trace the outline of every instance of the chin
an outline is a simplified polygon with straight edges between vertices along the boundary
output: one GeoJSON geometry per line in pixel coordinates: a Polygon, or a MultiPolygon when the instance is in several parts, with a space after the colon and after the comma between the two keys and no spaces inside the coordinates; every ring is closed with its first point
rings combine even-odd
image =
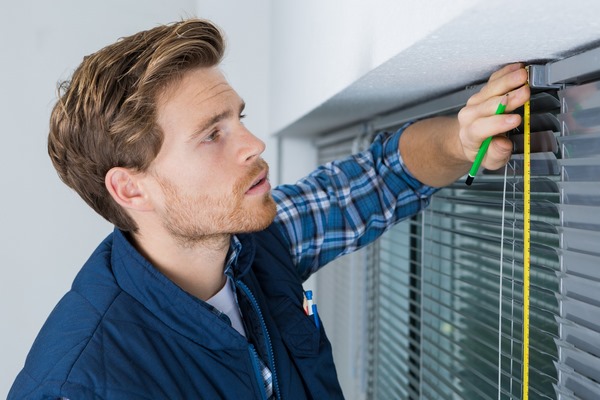
{"type": "Polygon", "coordinates": [[[262,231],[272,224],[276,215],[277,209],[276,204],[270,195],[264,197],[263,204],[259,207],[246,211],[246,215],[242,217],[243,222],[239,225],[241,229],[238,233],[246,233],[262,231]]]}

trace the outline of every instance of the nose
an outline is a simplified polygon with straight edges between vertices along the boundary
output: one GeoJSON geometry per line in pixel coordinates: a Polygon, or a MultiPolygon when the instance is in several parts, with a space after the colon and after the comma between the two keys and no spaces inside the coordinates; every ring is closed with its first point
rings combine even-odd
{"type": "Polygon", "coordinates": [[[250,132],[246,127],[242,125],[240,129],[239,134],[240,135],[238,139],[240,144],[238,152],[238,158],[241,163],[251,163],[257,159],[264,151],[266,147],[265,143],[260,139],[250,132]]]}

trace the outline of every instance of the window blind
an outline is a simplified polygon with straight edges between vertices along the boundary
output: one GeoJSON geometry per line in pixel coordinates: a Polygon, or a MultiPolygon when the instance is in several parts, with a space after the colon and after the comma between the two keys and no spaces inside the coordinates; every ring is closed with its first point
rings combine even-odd
{"type": "MultiPolygon", "coordinates": [[[[379,281],[388,284],[381,283],[376,328],[379,339],[372,352],[373,372],[380,378],[373,383],[372,398],[476,398],[480,399],[519,398],[521,390],[522,311],[522,226],[522,155],[515,154],[505,177],[494,173],[478,176],[475,186],[468,187],[461,182],[437,192],[425,214],[394,227],[379,243],[379,281]]],[[[534,383],[531,391],[542,398],[551,398],[557,377],[552,361],[557,359],[554,339],[558,337],[558,327],[553,316],[558,315],[558,302],[554,295],[558,290],[559,257],[552,247],[557,248],[559,215],[555,206],[559,199],[555,176],[558,170],[555,152],[558,147],[552,130],[559,122],[551,116],[558,106],[557,98],[543,94],[534,101],[544,113],[535,114],[533,147],[536,151],[534,163],[536,180],[532,187],[532,258],[537,261],[532,267],[532,319],[531,378],[534,383]]],[[[522,148],[522,130],[511,133],[516,153],[522,148]]]]}
{"type": "MultiPolygon", "coordinates": [[[[481,179],[476,189],[468,189],[455,185],[440,192],[423,218],[424,227],[422,344],[423,360],[421,374],[422,398],[459,398],[472,399],[520,398],[522,370],[522,295],[523,291],[522,190],[518,176],[507,176],[507,197],[503,192],[504,182],[491,178],[481,179]]],[[[558,214],[545,205],[555,203],[558,199],[557,193],[541,191],[546,185],[532,185],[531,234],[530,393],[532,398],[552,398],[556,374],[552,361],[557,358],[553,340],[558,337],[558,328],[553,317],[558,314],[558,305],[554,294],[558,292],[559,261],[556,252],[559,237],[551,224],[558,222],[558,214]]]]}
{"type": "Polygon", "coordinates": [[[562,269],[560,275],[561,292],[559,298],[561,312],[557,318],[561,333],[556,341],[559,351],[557,366],[560,376],[556,391],[560,399],[600,399],[600,210],[600,82],[593,82],[582,85],[569,87],[559,92],[563,112],[558,116],[563,126],[563,134],[559,139],[562,154],[561,167],[562,177],[560,185],[561,203],[559,210],[561,214],[561,254],[562,269]]]}
{"type": "MultiPolygon", "coordinates": [[[[326,268],[319,273],[319,287],[328,302],[326,322],[345,394],[349,398],[392,399],[520,399],[522,391],[523,223],[523,127],[509,133],[515,151],[506,169],[482,172],[470,188],[461,181],[437,192],[425,213],[399,224],[354,259],[347,256],[335,262],[345,266],[326,268]],[[355,299],[360,299],[359,315],[353,308],[355,299]]],[[[565,78],[566,87],[538,92],[532,96],[530,350],[530,399],[600,399],[600,180],[600,82],[579,83],[599,74],[587,70],[583,77],[565,78]]],[[[408,119],[455,113],[463,105],[456,102],[456,94],[408,109],[372,121],[376,129],[394,130],[408,119]]],[[[330,135],[319,145],[321,162],[357,150],[349,134],[341,142],[330,135]]]]}
{"type": "MultiPolygon", "coordinates": [[[[368,249],[364,249],[337,259],[315,274],[317,300],[319,311],[328,334],[333,343],[333,353],[339,379],[346,399],[353,400],[364,399],[367,385],[366,362],[367,325],[367,287],[366,276],[368,266],[374,264],[371,260],[373,253],[368,249]]],[[[320,165],[364,149],[370,143],[362,138],[371,137],[360,134],[365,130],[361,129],[337,132],[318,139],[316,143],[318,161],[320,165]]]]}
{"type": "Polygon", "coordinates": [[[372,248],[377,257],[369,270],[369,335],[368,352],[369,357],[368,370],[369,383],[368,388],[368,399],[400,399],[419,398],[420,387],[421,343],[421,225],[420,218],[415,217],[397,225],[380,239],[372,248]]]}

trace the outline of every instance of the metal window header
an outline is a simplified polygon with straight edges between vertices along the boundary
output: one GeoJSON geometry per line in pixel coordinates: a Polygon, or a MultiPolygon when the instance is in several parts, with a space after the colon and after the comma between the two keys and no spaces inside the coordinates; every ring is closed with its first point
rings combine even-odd
{"type": "MultiPolygon", "coordinates": [[[[530,66],[530,83],[532,87],[541,89],[558,88],[566,84],[583,81],[597,76],[600,69],[600,47],[583,52],[564,59],[530,66]]],[[[465,105],[468,98],[481,89],[482,84],[465,87],[466,88],[411,107],[398,110],[387,114],[374,116],[367,121],[375,132],[398,126],[408,121],[421,119],[436,115],[440,115],[456,112],[465,105]]],[[[330,132],[326,137],[335,137],[337,133],[348,135],[349,132],[362,132],[366,121],[359,124],[330,132]]]]}

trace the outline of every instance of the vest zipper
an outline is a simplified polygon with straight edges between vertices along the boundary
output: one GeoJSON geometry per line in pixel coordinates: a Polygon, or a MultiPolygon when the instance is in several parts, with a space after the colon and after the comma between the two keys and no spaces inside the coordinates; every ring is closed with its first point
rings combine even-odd
{"type": "MultiPolygon", "coordinates": [[[[260,309],[257,301],[253,294],[248,287],[248,286],[239,280],[236,280],[236,285],[247,295],[251,302],[259,318],[259,319],[263,333],[265,336],[267,344],[267,352],[269,359],[269,367],[271,370],[273,382],[273,388],[277,399],[281,398],[278,385],[278,381],[275,368],[275,364],[271,340],[265,323],[264,318],[260,309]]],[[[258,357],[258,353],[256,356],[258,357]]]]}
{"type": "Polygon", "coordinates": [[[258,360],[258,354],[255,348],[251,343],[248,348],[250,353],[250,357],[254,368],[255,374],[256,379],[259,385],[261,395],[263,400],[267,400],[264,382],[264,380],[262,376],[262,372],[260,368],[260,364],[258,360]]]}

